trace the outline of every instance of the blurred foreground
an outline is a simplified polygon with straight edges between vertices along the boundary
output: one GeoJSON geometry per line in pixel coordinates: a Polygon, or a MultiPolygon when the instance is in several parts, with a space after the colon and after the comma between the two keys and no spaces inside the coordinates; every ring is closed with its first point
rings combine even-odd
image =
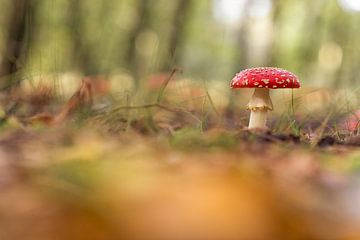
{"type": "Polygon", "coordinates": [[[45,132],[21,131],[1,137],[1,185],[0,200],[1,226],[0,235],[2,239],[194,239],[360,239],[359,226],[360,214],[357,210],[359,198],[358,182],[351,181],[352,164],[358,165],[360,152],[336,147],[320,151],[290,143],[276,144],[240,141],[235,135],[226,132],[218,133],[210,132],[196,135],[197,140],[182,137],[179,133],[170,137],[148,138],[130,131],[115,137],[103,136],[85,129],[77,130],[62,127],[45,132]],[[192,140],[191,148],[186,147],[192,140]],[[207,146],[195,146],[203,143],[207,146]]]}

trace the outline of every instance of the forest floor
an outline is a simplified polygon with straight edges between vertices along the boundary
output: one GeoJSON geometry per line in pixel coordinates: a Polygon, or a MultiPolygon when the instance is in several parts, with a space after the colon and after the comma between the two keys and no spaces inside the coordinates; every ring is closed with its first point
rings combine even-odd
{"type": "Polygon", "coordinates": [[[42,89],[30,96],[4,100],[8,107],[1,118],[0,157],[0,239],[202,239],[360,239],[360,180],[358,171],[360,167],[360,136],[356,133],[335,133],[328,130],[327,125],[331,120],[325,120],[309,132],[293,127],[280,131],[249,132],[241,124],[248,115],[215,109],[210,98],[208,105],[212,112],[205,112],[197,105],[189,109],[175,107],[163,97],[165,85],[152,103],[136,105],[115,105],[112,109],[96,106],[91,86],[85,81],[67,103],[54,102],[49,91],[42,89]]]}

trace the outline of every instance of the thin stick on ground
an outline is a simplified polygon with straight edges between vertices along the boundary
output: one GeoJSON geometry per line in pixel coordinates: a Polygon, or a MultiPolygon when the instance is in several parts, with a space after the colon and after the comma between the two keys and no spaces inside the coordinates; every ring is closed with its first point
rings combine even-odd
{"type": "Polygon", "coordinates": [[[152,103],[154,104],[149,104],[133,106],[122,106],[114,108],[113,110],[116,111],[124,110],[141,109],[158,108],[166,110],[170,112],[177,112],[177,110],[158,103],[152,103]]]}
{"type": "Polygon", "coordinates": [[[149,104],[133,106],[123,106],[114,108],[113,111],[129,110],[148,109],[153,108],[157,108],[165,110],[169,112],[176,113],[185,113],[192,117],[194,119],[199,122],[201,122],[201,120],[195,116],[191,112],[181,109],[176,108],[172,108],[162,104],[156,103],[152,103],[154,104],[149,104]]]}
{"type": "Polygon", "coordinates": [[[180,68],[176,67],[174,67],[170,73],[167,79],[165,79],[165,80],[162,84],[159,91],[157,98],[156,103],[160,103],[163,97],[164,93],[165,90],[169,83],[173,78],[177,72],[181,70],[180,68]]]}
{"type": "Polygon", "coordinates": [[[211,96],[210,95],[206,87],[205,86],[205,90],[206,96],[209,101],[210,105],[215,113],[216,113],[217,116],[220,117],[220,115],[216,108],[211,96]]]}

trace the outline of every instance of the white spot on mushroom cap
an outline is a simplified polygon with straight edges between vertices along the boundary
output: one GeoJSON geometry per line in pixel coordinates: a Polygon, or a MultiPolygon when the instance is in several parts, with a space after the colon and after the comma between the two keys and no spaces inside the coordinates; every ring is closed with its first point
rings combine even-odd
{"type": "Polygon", "coordinates": [[[265,84],[269,84],[270,80],[268,79],[262,79],[261,81],[265,83],[265,84]]]}

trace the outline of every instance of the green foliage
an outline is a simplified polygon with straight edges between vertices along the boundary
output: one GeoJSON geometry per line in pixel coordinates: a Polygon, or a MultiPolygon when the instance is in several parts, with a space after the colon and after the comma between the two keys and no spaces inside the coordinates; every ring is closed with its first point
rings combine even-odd
{"type": "Polygon", "coordinates": [[[233,134],[223,132],[211,134],[207,134],[203,132],[197,128],[185,128],[175,132],[171,137],[170,140],[171,145],[176,148],[181,149],[189,150],[204,149],[231,149],[238,145],[238,141],[233,134]]]}
{"type": "MultiPolygon", "coordinates": [[[[58,187],[65,186],[63,185],[72,187],[81,192],[85,191],[90,193],[95,186],[94,185],[98,179],[100,174],[99,162],[93,162],[86,159],[69,159],[63,162],[54,164],[45,169],[43,173],[44,174],[51,178],[52,182],[59,183],[58,187]]],[[[66,190],[67,189],[61,189],[66,190]]]]}

